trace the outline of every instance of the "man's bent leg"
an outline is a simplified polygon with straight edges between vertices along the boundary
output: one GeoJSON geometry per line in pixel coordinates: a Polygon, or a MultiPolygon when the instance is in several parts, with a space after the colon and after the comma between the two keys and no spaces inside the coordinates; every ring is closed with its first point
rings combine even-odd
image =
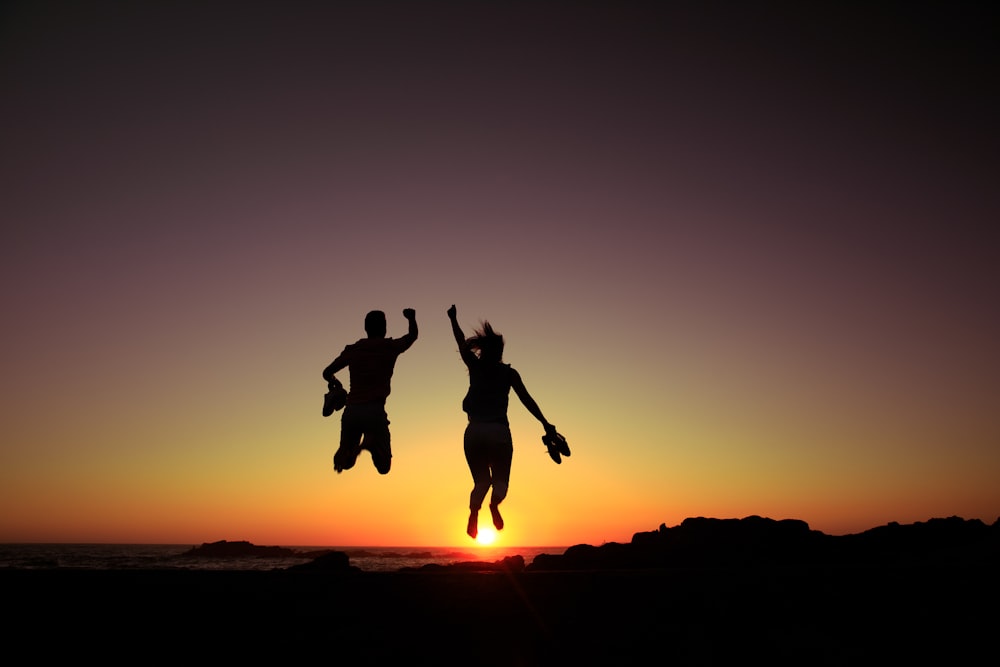
{"type": "Polygon", "coordinates": [[[369,443],[369,434],[365,438],[366,446],[371,452],[373,463],[380,474],[385,475],[390,471],[392,455],[388,427],[385,427],[384,432],[379,432],[373,443],[369,443]]]}
{"type": "Polygon", "coordinates": [[[348,407],[342,417],[340,445],[333,458],[334,468],[338,473],[351,468],[355,465],[359,453],[363,430],[352,410],[348,407]]]}
{"type": "Polygon", "coordinates": [[[388,474],[391,468],[392,453],[391,448],[391,438],[389,428],[389,420],[381,405],[377,410],[373,410],[368,417],[361,447],[370,451],[375,468],[382,475],[388,474]]]}

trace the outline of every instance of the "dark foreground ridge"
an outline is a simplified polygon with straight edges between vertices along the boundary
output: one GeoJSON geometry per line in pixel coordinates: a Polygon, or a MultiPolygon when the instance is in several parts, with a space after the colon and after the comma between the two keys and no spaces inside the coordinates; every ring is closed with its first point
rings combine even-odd
{"type": "MultiPolygon", "coordinates": [[[[663,524],[655,531],[635,533],[630,543],[608,543],[598,546],[583,544],[572,546],[562,554],[540,554],[526,565],[523,557],[515,556],[492,562],[480,561],[433,564],[401,570],[424,572],[485,572],[490,571],[517,572],[621,570],[643,570],[665,568],[725,567],[943,565],[1000,563],[1000,518],[990,526],[979,520],[966,520],[959,517],[941,518],[904,525],[895,522],[857,534],[834,536],[810,529],[806,522],[792,519],[780,520],[752,516],[741,519],[689,518],[672,529],[663,524]]],[[[320,555],[312,561],[289,569],[347,570],[351,568],[347,554],[339,551],[320,555]]]]}
{"type": "MultiPolygon", "coordinates": [[[[400,571],[443,572],[602,570],[628,570],[683,567],[828,565],[959,564],[1000,562],[1000,518],[990,526],[979,520],[966,520],[959,517],[937,518],[905,525],[894,522],[856,534],[833,536],[810,529],[806,522],[793,519],[780,520],[751,516],[741,519],[687,518],[678,526],[668,528],[664,523],[655,531],[635,533],[630,543],[581,544],[570,547],[562,554],[541,554],[526,564],[522,556],[513,556],[497,561],[466,561],[449,564],[429,564],[400,571]]],[[[190,549],[177,558],[300,557],[308,561],[287,569],[321,571],[359,571],[350,562],[348,553],[334,550],[304,552],[277,546],[258,546],[246,541],[228,541],[222,540],[190,549]]]]}
{"type": "Polygon", "coordinates": [[[578,545],[527,564],[519,556],[492,563],[470,563],[387,572],[363,572],[351,566],[346,554],[332,550],[296,567],[260,571],[184,569],[103,571],[70,569],[0,570],[0,585],[8,615],[4,628],[8,651],[78,661],[95,657],[105,664],[189,662],[321,661],[349,665],[726,665],[743,664],[798,665],[977,664],[994,653],[1000,591],[997,526],[953,517],[906,525],[890,524],[855,535],[834,537],[810,530],[804,522],[749,517],[741,519],[689,518],[676,527],[635,534],[629,544],[578,545]]]}
{"type": "Polygon", "coordinates": [[[990,526],[979,520],[965,520],[959,517],[943,518],[903,525],[894,522],[858,534],[832,536],[810,529],[806,522],[792,519],[780,520],[752,516],[740,519],[689,518],[671,529],[662,524],[657,531],[636,533],[629,544],[609,543],[596,547],[584,544],[571,547],[562,555],[540,555],[529,565],[528,570],[632,569],[682,567],[729,566],[860,565],[978,563],[998,562],[1000,552],[1000,518],[990,526]]]}

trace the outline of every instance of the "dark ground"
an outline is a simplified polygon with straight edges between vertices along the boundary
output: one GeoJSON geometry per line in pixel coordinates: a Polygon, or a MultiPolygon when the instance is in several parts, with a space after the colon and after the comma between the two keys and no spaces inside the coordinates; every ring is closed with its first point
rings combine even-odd
{"type": "Polygon", "coordinates": [[[0,570],[6,652],[11,655],[109,662],[215,662],[316,660],[328,664],[540,665],[585,664],[729,665],[746,663],[811,665],[910,664],[977,664],[996,651],[999,568],[979,562],[969,566],[848,566],[664,568],[626,571],[414,572],[382,573],[305,571],[148,571],[0,570]]]}

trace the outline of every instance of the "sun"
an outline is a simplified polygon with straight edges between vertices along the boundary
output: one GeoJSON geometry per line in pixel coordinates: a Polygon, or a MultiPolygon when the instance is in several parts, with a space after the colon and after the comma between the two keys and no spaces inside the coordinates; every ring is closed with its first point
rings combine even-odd
{"type": "Polygon", "coordinates": [[[497,540],[497,532],[491,528],[484,527],[479,529],[476,539],[477,544],[481,546],[490,546],[497,540]]]}

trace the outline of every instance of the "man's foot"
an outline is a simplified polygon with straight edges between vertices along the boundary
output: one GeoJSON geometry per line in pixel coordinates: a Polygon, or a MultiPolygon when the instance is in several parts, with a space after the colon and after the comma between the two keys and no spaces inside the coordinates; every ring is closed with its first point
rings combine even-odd
{"type": "Polygon", "coordinates": [[[333,458],[333,463],[335,471],[339,474],[344,470],[350,469],[355,465],[357,458],[359,452],[350,453],[350,451],[342,447],[338,449],[333,458]]]}
{"type": "Polygon", "coordinates": [[[373,463],[377,471],[382,475],[388,474],[391,468],[392,460],[391,448],[387,442],[383,444],[362,447],[370,451],[373,463]]]}
{"type": "Polygon", "coordinates": [[[471,538],[475,539],[478,534],[478,512],[474,510],[470,512],[467,527],[467,533],[471,538]]]}
{"type": "Polygon", "coordinates": [[[504,529],[504,522],[502,517],[499,511],[498,506],[492,504],[489,506],[492,516],[492,520],[495,527],[498,531],[504,529]]]}

